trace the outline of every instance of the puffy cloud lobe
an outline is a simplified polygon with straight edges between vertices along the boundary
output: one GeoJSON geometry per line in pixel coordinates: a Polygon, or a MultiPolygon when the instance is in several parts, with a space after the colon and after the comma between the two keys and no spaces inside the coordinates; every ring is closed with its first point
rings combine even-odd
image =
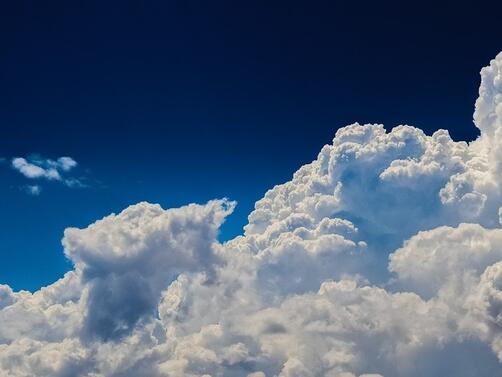
{"type": "Polygon", "coordinates": [[[12,167],[17,170],[23,175],[28,178],[44,178],[56,180],[62,179],[61,178],[56,168],[52,167],[44,168],[38,165],[29,162],[24,158],[17,157],[12,160],[12,167]]]}
{"type": "Polygon", "coordinates": [[[61,180],[60,170],[61,171],[67,172],[77,165],[76,161],[69,157],[61,157],[56,160],[46,159],[34,159],[28,160],[21,157],[12,158],[12,167],[28,178],[45,178],[51,180],[61,180]]]}
{"type": "Polygon", "coordinates": [[[8,306],[15,302],[15,296],[12,290],[8,285],[2,285],[4,284],[0,285],[0,309],[6,306],[8,306]]]}
{"type": "Polygon", "coordinates": [[[488,230],[476,224],[461,224],[458,228],[442,227],[430,231],[420,232],[405,243],[404,247],[391,254],[389,267],[390,271],[396,272],[401,284],[409,283],[413,290],[423,293],[426,297],[430,297],[438,294],[440,289],[446,289],[451,284],[469,284],[470,279],[478,279],[486,268],[502,259],[502,229],[496,229],[488,230]]]}
{"type": "Polygon", "coordinates": [[[475,290],[471,293],[470,301],[471,305],[470,310],[471,314],[477,319],[482,326],[479,330],[483,333],[481,336],[491,342],[492,346],[498,357],[502,362],[502,262],[497,262],[486,269],[482,275],[479,283],[475,290]]]}
{"type": "Polygon", "coordinates": [[[57,167],[64,171],[68,171],[77,166],[77,162],[70,157],[60,157],[55,163],[51,161],[51,164],[53,164],[57,167]]]}
{"type": "MultiPolygon", "coordinates": [[[[64,175],[77,166],[77,162],[72,157],[61,157],[56,160],[40,158],[35,156],[27,159],[20,157],[13,158],[11,162],[11,166],[25,177],[29,179],[43,179],[61,182],[69,187],[85,187],[85,184],[80,179],[66,176],[64,175]]],[[[31,195],[36,196],[40,194],[42,190],[41,185],[26,185],[21,187],[27,193],[31,195]]]]}
{"type": "Polygon", "coordinates": [[[82,230],[69,227],[65,232],[63,243],[67,257],[73,261],[77,269],[82,272],[82,281],[88,286],[85,296],[86,304],[86,313],[84,331],[104,339],[114,338],[130,332],[132,327],[144,314],[155,314],[161,291],[182,271],[204,271],[207,275],[207,279],[211,279],[213,266],[218,263],[213,247],[219,226],[227,215],[232,212],[235,203],[226,201],[213,201],[204,206],[191,205],[178,209],[165,211],[159,206],[146,203],[140,203],[128,208],[118,215],[111,215],[82,230]]]}
{"type": "MultiPolygon", "coordinates": [[[[492,376],[500,374],[502,359],[502,263],[501,192],[502,89],[501,82],[502,54],[481,72],[482,80],[473,118],[482,135],[473,143],[454,142],[443,129],[430,136],[411,126],[399,126],[388,132],[380,125],[351,125],[338,130],[332,144],[324,146],[315,161],[300,168],[290,181],[272,188],[256,205],[243,235],[221,245],[217,240],[218,228],[236,204],[223,200],[168,210],[143,202],[82,229],[67,228],[63,240],[65,253],[75,266],[62,279],[36,292],[14,292],[7,286],[0,286],[0,376],[214,376],[319,376],[354,377],[447,375],[466,376],[492,376]]],[[[43,169],[70,170],[73,163],[59,160],[58,167],[46,165],[43,169]]]]}
{"type": "Polygon", "coordinates": [[[482,68],[481,73],[483,85],[479,89],[479,96],[476,101],[474,117],[476,126],[487,136],[493,136],[496,132],[502,120],[499,107],[501,100],[499,97],[502,85],[501,73],[500,54],[491,61],[489,66],[482,68]]]}

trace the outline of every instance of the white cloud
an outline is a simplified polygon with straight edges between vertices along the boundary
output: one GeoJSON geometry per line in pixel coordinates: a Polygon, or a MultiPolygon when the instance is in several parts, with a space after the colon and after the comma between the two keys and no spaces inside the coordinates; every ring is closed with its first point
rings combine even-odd
{"type": "Polygon", "coordinates": [[[58,168],[64,171],[68,171],[77,166],[77,162],[70,157],[61,157],[56,161],[50,161],[50,163],[55,165],[57,169],[58,168]]]}
{"type": "Polygon", "coordinates": [[[85,301],[84,335],[106,339],[116,338],[129,333],[134,325],[145,315],[151,315],[156,312],[161,293],[176,277],[182,271],[202,271],[208,280],[212,278],[214,266],[219,263],[218,258],[213,251],[213,247],[219,226],[227,215],[233,211],[234,203],[225,201],[213,201],[204,206],[190,205],[182,208],[164,211],[160,206],[142,203],[129,207],[118,215],[111,215],[83,230],[72,228],[66,229],[63,243],[67,257],[74,262],[76,269],[82,272],[82,281],[87,287],[85,301]]]}
{"type": "MultiPolygon", "coordinates": [[[[87,186],[79,179],[74,177],[69,177],[65,175],[78,165],[76,161],[70,157],[61,157],[55,160],[38,157],[31,157],[27,159],[22,157],[14,157],[11,162],[11,166],[25,177],[29,179],[43,179],[62,182],[64,184],[69,187],[83,187],[87,186]]],[[[28,185],[23,187],[27,193],[33,195],[39,195],[41,191],[41,185],[28,185]]]]}
{"type": "Polygon", "coordinates": [[[23,188],[25,191],[27,193],[31,195],[36,196],[40,195],[42,188],[38,185],[26,185],[28,186],[23,186],[23,188]]]}
{"type": "Polygon", "coordinates": [[[30,162],[24,158],[17,157],[12,159],[12,167],[17,170],[23,175],[27,178],[33,179],[38,178],[45,178],[51,180],[60,180],[61,177],[58,171],[57,166],[52,166],[44,161],[30,162]],[[48,165],[48,167],[44,167],[40,165],[48,165]]]}
{"type": "MultiPolygon", "coordinates": [[[[400,376],[492,376],[500,374],[502,359],[502,230],[501,226],[502,138],[502,53],[483,72],[474,119],[482,134],[474,143],[454,142],[443,129],[429,136],[414,127],[400,126],[387,133],[382,125],[352,125],[338,130],[332,144],[324,146],[315,161],[300,168],[291,181],[270,189],[251,214],[244,235],[223,244],[217,242],[218,229],[235,204],[224,200],[166,210],[154,204],[140,203],[98,221],[84,229],[67,228],[63,240],[65,254],[75,267],[57,282],[34,293],[13,291],[7,286],[0,286],[0,371],[8,376],[281,376],[385,377],[400,376]]],[[[62,173],[74,167],[69,159],[44,164],[24,160],[16,162],[29,175],[43,177],[50,168],[62,173]]]]}

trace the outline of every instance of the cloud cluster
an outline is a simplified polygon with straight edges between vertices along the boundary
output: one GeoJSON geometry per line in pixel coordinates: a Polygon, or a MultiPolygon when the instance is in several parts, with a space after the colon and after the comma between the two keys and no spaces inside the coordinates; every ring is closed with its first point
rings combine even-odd
{"type": "Polygon", "coordinates": [[[14,292],[8,286],[0,285],[0,376],[81,376],[96,377],[159,376],[335,377],[422,376],[498,376],[502,368],[502,53],[481,71],[482,80],[473,120],[482,133],[474,143],[454,142],[443,129],[430,136],[411,126],[399,126],[387,133],[382,125],[351,125],[338,130],[332,144],[324,146],[315,161],[298,169],[291,181],[270,189],[256,204],[243,235],[222,244],[217,241],[218,228],[236,205],[226,199],[166,210],[155,204],[139,203],[82,229],[66,229],[63,240],[64,251],[75,267],[56,283],[35,292],[14,292]]]}
{"type": "Polygon", "coordinates": [[[28,160],[20,157],[12,158],[12,167],[17,170],[23,175],[28,178],[34,179],[35,178],[45,178],[49,180],[61,180],[60,172],[67,172],[77,165],[76,161],[69,157],[61,157],[56,160],[46,159],[32,159],[28,160]]]}
{"type": "MultiPolygon", "coordinates": [[[[81,187],[85,185],[77,178],[62,176],[77,167],[77,162],[70,157],[61,157],[56,160],[42,158],[35,156],[28,158],[16,157],[11,160],[11,167],[17,171],[25,177],[29,179],[44,179],[52,181],[59,181],[69,187],[81,187]]],[[[42,189],[40,185],[27,185],[23,187],[26,192],[31,195],[39,195],[42,189]]]]}

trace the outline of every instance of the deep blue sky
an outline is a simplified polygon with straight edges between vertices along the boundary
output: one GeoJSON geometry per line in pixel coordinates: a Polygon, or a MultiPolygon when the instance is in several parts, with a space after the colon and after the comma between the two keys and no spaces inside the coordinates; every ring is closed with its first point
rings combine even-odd
{"type": "Polygon", "coordinates": [[[402,123],[415,125],[430,133],[439,128],[447,128],[455,139],[472,140],[477,134],[471,120],[479,81],[479,69],[502,49],[501,6],[463,6],[453,0],[438,6],[375,2],[257,1],[192,1],[48,2],[22,1],[3,2],[0,14],[0,157],[25,156],[36,153],[48,158],[71,156],[80,164],[74,174],[87,177],[88,189],[72,189],[53,182],[44,182],[41,196],[29,196],[19,188],[29,181],[9,167],[8,161],[0,164],[0,281],[19,289],[34,289],[52,282],[70,268],[59,245],[65,226],[82,226],[143,199],[169,207],[226,196],[239,202],[238,208],[223,229],[222,240],[239,234],[253,205],[267,189],[290,178],[297,167],[312,160],[323,145],[330,142],[337,128],[353,122],[383,122],[389,128],[402,123]]]}

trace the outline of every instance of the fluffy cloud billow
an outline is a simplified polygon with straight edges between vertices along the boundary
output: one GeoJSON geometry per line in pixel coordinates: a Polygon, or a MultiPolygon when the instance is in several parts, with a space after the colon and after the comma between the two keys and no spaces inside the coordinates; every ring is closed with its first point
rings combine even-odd
{"type": "MultiPolygon", "coordinates": [[[[155,204],[139,203],[81,229],[66,229],[62,243],[66,256],[75,266],[62,279],[35,292],[15,292],[6,285],[0,285],[0,376],[62,376],[114,377],[141,376],[347,377],[408,376],[502,376],[502,53],[480,72],[482,80],[473,118],[481,137],[470,143],[453,141],[445,129],[428,136],[416,128],[404,125],[387,132],[382,125],[351,125],[338,130],[332,144],[324,146],[315,161],[300,168],[290,181],[272,188],[256,204],[242,235],[222,244],[217,241],[218,229],[236,204],[225,199],[166,210],[155,204]]],[[[29,166],[19,160],[19,169],[34,175],[29,166]]]]}
{"type": "MultiPolygon", "coordinates": [[[[44,158],[40,156],[34,155],[27,158],[20,157],[16,157],[11,160],[11,167],[26,178],[32,180],[46,180],[59,182],[71,188],[80,187],[86,187],[81,178],[77,178],[68,176],[69,172],[79,165],[73,158],[65,156],[66,157],[60,157],[56,160],[44,158]]],[[[35,196],[39,195],[42,191],[42,188],[40,184],[34,185],[25,185],[21,187],[27,194],[35,196]]]]}
{"type": "Polygon", "coordinates": [[[12,167],[24,176],[31,179],[40,178],[44,178],[50,180],[61,180],[61,172],[66,172],[72,169],[77,165],[76,161],[69,157],[61,157],[56,160],[37,158],[26,159],[21,157],[12,158],[12,167]]]}

